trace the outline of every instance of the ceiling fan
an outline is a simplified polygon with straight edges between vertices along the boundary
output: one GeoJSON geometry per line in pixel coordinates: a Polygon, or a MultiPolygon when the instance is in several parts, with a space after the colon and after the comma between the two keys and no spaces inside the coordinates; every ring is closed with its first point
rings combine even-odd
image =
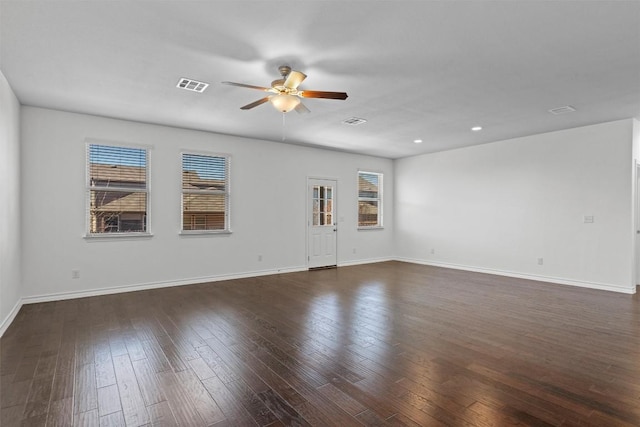
{"type": "Polygon", "coordinates": [[[282,78],[273,81],[270,88],[226,81],[222,82],[224,84],[260,90],[266,92],[274,93],[240,108],[243,110],[248,110],[270,101],[273,106],[279,111],[285,113],[295,109],[299,113],[308,113],[310,110],[302,103],[300,98],[319,98],[345,100],[348,96],[346,92],[335,92],[304,90],[299,90],[298,87],[304,80],[307,76],[303,73],[299,71],[292,70],[289,66],[283,65],[278,68],[282,78]]]}

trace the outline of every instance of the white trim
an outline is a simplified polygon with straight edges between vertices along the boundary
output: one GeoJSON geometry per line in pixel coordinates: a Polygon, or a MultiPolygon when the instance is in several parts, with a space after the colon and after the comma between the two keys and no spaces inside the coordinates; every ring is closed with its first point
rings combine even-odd
{"type": "Polygon", "coordinates": [[[177,234],[180,236],[193,236],[214,235],[229,235],[233,233],[232,230],[182,230],[177,234]]]}
{"type": "Polygon", "coordinates": [[[103,138],[85,137],[84,141],[86,145],[92,144],[95,145],[104,145],[115,146],[125,148],[135,148],[149,150],[154,148],[154,145],[150,144],[132,142],[117,140],[101,139],[103,138]]]}
{"type": "Polygon", "coordinates": [[[467,271],[511,277],[563,285],[602,290],[628,294],[635,294],[637,288],[624,288],[616,285],[594,282],[589,282],[577,280],[570,280],[561,278],[528,274],[471,266],[439,262],[435,262],[424,260],[408,258],[400,258],[396,257],[395,260],[398,261],[431,266],[467,271]]]}
{"type": "Polygon", "coordinates": [[[382,262],[394,261],[395,259],[391,257],[383,257],[381,258],[374,258],[355,260],[342,262],[338,262],[338,267],[343,267],[360,265],[367,264],[382,262]]]}
{"type": "Polygon", "coordinates": [[[311,176],[307,175],[307,183],[310,179],[315,180],[323,180],[334,181],[338,182],[339,181],[337,177],[327,177],[315,176],[311,176]]]}
{"type": "Polygon", "coordinates": [[[225,274],[213,276],[200,277],[171,281],[152,282],[139,284],[118,286],[106,288],[102,288],[83,291],[76,291],[56,293],[22,298],[22,304],[29,304],[64,300],[114,294],[137,291],[169,287],[191,285],[204,283],[238,279],[304,271],[308,270],[306,266],[298,266],[279,269],[263,270],[259,270],[246,273],[234,274],[225,274]]]}
{"type": "Polygon", "coordinates": [[[180,148],[180,160],[182,160],[182,154],[190,154],[206,156],[213,157],[221,157],[230,158],[231,154],[223,152],[192,149],[188,148],[180,148]]]}
{"type": "MultiPolygon", "coordinates": [[[[56,293],[22,298],[18,300],[13,308],[0,325],[0,337],[2,337],[17,315],[21,307],[26,304],[48,302],[113,294],[136,291],[188,285],[271,275],[307,271],[309,266],[298,266],[279,269],[263,270],[258,270],[246,273],[228,274],[171,281],[154,282],[132,285],[128,285],[82,291],[56,293]]],[[[385,257],[339,262],[337,267],[343,267],[390,261],[396,261],[489,274],[546,282],[554,284],[567,285],[635,295],[636,287],[630,289],[608,284],[570,280],[558,278],[526,274],[476,267],[399,257],[385,257]]]]}
{"type": "Polygon", "coordinates": [[[83,238],[87,240],[87,241],[91,241],[107,239],[107,240],[112,239],[122,240],[131,239],[149,238],[153,237],[153,233],[141,232],[115,232],[111,233],[93,233],[84,235],[83,238]]]}
{"type": "Polygon", "coordinates": [[[21,308],[24,303],[23,299],[19,299],[9,313],[5,318],[0,325],[0,338],[2,337],[17,315],[21,308]]]}
{"type": "Polygon", "coordinates": [[[640,190],[637,185],[639,176],[638,169],[640,166],[637,159],[634,159],[633,163],[632,199],[632,204],[631,209],[632,215],[632,239],[631,243],[632,253],[632,260],[631,283],[638,284],[638,273],[637,268],[639,252],[638,243],[637,245],[638,238],[637,234],[640,229],[640,226],[638,218],[640,214],[638,208],[639,198],[638,193],[640,190]]]}

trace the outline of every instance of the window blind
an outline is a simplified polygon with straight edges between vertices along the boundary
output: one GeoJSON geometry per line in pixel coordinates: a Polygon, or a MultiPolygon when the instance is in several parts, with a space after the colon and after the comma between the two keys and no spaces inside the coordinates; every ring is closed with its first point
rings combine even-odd
{"type": "Polygon", "coordinates": [[[229,156],[209,155],[194,153],[182,153],[182,230],[188,232],[229,231],[229,156]]]}
{"type": "Polygon", "coordinates": [[[147,165],[148,161],[148,151],[144,148],[105,145],[99,144],[89,144],[87,150],[87,219],[89,235],[108,233],[138,233],[147,231],[148,183],[147,165]]]}
{"type": "Polygon", "coordinates": [[[359,171],[358,174],[358,227],[382,227],[382,181],[383,175],[379,173],[359,171]]]}

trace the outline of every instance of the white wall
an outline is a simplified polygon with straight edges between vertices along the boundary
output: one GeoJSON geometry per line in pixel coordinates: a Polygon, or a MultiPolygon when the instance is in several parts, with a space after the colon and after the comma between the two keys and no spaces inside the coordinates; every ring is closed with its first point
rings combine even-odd
{"type": "Polygon", "coordinates": [[[568,130],[393,161],[378,158],[30,107],[18,111],[18,102],[3,79],[2,144],[0,194],[2,204],[1,313],[4,319],[20,299],[31,302],[140,287],[187,283],[203,280],[302,269],[306,266],[306,177],[330,177],[338,180],[339,265],[393,258],[628,292],[634,291],[633,268],[633,141],[638,139],[638,122],[627,120],[568,130]],[[151,145],[151,239],[85,239],[85,138],[151,145]],[[232,235],[179,236],[180,212],[180,152],[181,148],[231,154],[232,158],[232,235]],[[356,173],[359,168],[385,173],[385,230],[357,231],[356,173]],[[22,192],[22,278],[19,269],[21,241],[15,223],[20,223],[19,188],[22,192]],[[596,217],[593,225],[582,222],[585,214],[596,217]],[[71,279],[72,269],[80,270],[80,279],[71,279]],[[19,150],[18,119],[22,122],[19,150]]]}
{"type": "Polygon", "coordinates": [[[633,158],[632,147],[633,119],[525,137],[467,148],[402,159],[395,162],[395,253],[398,258],[426,263],[627,292],[634,292],[633,267],[633,158]],[[594,224],[584,224],[585,215],[594,215],[594,224]],[[543,258],[543,265],[537,265],[538,258],[543,258]]]}
{"type": "Polygon", "coordinates": [[[23,106],[22,112],[23,188],[25,196],[23,202],[24,302],[61,298],[65,292],[73,295],[121,286],[139,286],[200,281],[208,278],[300,269],[306,267],[306,180],[308,176],[338,179],[338,217],[344,219],[338,226],[338,264],[344,264],[391,258],[393,242],[393,164],[391,160],[208,133],[23,106]],[[85,138],[151,145],[150,176],[150,226],[153,238],[93,240],[83,238],[85,230],[85,138]],[[180,149],[202,150],[231,155],[231,215],[232,235],[180,236],[180,149]],[[358,168],[384,172],[385,218],[388,225],[384,230],[360,232],[356,230],[357,211],[356,188],[358,168]],[[71,269],[80,269],[80,279],[71,279],[71,269]],[[260,263],[257,255],[264,255],[260,263]]]}
{"type": "Polygon", "coordinates": [[[16,97],[3,74],[0,71],[0,337],[17,312],[21,295],[21,259],[20,226],[21,222],[20,213],[20,149],[19,134],[20,106],[16,97]]]}

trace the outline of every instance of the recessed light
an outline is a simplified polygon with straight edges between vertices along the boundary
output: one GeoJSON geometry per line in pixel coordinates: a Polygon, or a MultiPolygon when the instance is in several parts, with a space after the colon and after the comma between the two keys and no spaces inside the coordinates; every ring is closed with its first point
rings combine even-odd
{"type": "Polygon", "coordinates": [[[412,141],[415,142],[413,143],[419,144],[423,142],[423,140],[421,139],[416,139],[412,141]]]}
{"type": "Polygon", "coordinates": [[[482,130],[482,127],[480,126],[475,126],[470,129],[475,132],[482,130]]]}

